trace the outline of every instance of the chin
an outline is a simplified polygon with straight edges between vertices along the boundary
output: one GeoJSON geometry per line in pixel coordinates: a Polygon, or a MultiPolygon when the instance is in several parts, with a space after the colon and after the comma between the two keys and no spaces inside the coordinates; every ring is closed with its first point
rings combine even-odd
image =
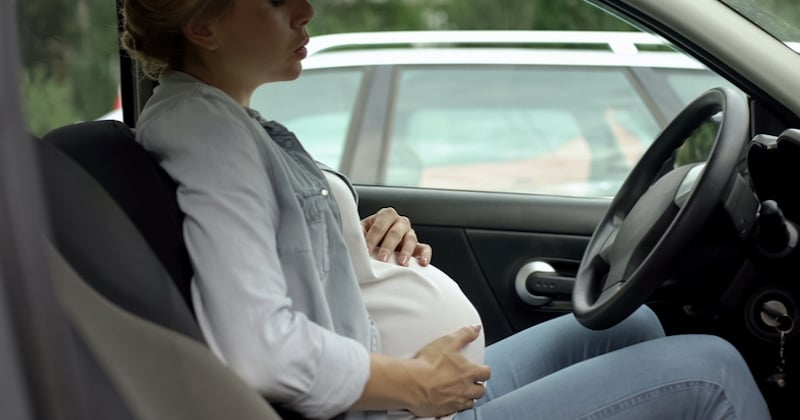
{"type": "Polygon", "coordinates": [[[300,76],[302,72],[302,68],[298,66],[298,68],[289,70],[278,74],[272,74],[267,77],[265,83],[291,81],[296,79],[300,76]]]}

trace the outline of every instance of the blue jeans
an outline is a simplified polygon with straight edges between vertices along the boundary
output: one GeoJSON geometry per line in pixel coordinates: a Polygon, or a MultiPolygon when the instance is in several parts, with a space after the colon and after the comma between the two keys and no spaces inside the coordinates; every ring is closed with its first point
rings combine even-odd
{"type": "Polygon", "coordinates": [[[582,327],[572,315],[566,315],[530,328],[489,346],[486,351],[486,362],[491,368],[491,378],[486,384],[486,392],[473,409],[458,413],[456,420],[479,419],[543,419],[547,420],[598,419],[632,420],[655,419],[770,419],[768,409],[745,363],[733,346],[718,337],[701,335],[683,335],[666,337],[656,316],[649,308],[643,307],[621,323],[606,331],[592,331],[582,327]]]}

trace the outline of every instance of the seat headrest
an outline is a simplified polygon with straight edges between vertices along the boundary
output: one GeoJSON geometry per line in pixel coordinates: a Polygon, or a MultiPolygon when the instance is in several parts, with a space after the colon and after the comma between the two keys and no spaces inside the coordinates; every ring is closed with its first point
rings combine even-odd
{"type": "Polygon", "coordinates": [[[181,233],[182,215],[176,203],[174,183],[138,144],[134,142],[131,130],[115,120],[74,124],[57,129],[45,136],[39,144],[44,182],[52,225],[53,242],[66,258],[95,289],[120,307],[151,321],[202,341],[202,336],[191,312],[189,286],[192,271],[181,233]]]}

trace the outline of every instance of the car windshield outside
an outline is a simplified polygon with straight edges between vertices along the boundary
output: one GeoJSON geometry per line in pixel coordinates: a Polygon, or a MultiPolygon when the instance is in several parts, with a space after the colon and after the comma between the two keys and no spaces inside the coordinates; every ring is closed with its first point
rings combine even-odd
{"type": "Polygon", "coordinates": [[[346,173],[357,183],[397,186],[549,194],[585,197],[612,197],[643,152],[678,110],[709,88],[731,85],[690,58],[671,49],[661,38],[638,32],[592,31],[426,31],[337,34],[312,37],[303,75],[296,81],[265,85],[254,94],[251,106],[268,118],[280,121],[292,129],[315,158],[346,173]]]}
{"type": "MultiPolygon", "coordinates": [[[[286,124],[318,160],[347,174],[356,184],[564,195],[582,197],[611,197],[649,144],[677,112],[706,89],[731,84],[657,37],[640,31],[601,10],[579,2],[494,7],[489,2],[470,8],[458,7],[459,1],[420,2],[399,0],[385,3],[315,1],[319,17],[308,28],[313,35],[303,75],[296,81],[265,85],[254,97],[251,105],[266,117],[286,124]]],[[[23,86],[30,131],[38,137],[55,127],[84,119],[122,119],[119,97],[119,70],[113,1],[89,0],[45,6],[43,0],[19,2],[22,33],[24,75],[23,86]]]]}
{"type": "Polygon", "coordinates": [[[720,0],[725,4],[738,12],[770,34],[780,40],[786,43],[800,54],[800,12],[795,2],[785,2],[769,0],[720,0]]]}

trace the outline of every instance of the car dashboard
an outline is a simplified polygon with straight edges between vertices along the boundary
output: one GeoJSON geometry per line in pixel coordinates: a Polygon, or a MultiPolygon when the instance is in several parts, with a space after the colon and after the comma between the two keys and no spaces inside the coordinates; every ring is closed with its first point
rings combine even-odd
{"type": "Polygon", "coordinates": [[[754,194],[757,208],[749,228],[746,250],[746,260],[721,298],[719,316],[724,325],[722,334],[739,348],[748,362],[767,399],[782,412],[791,409],[798,387],[789,375],[800,362],[800,354],[796,350],[798,331],[795,325],[800,316],[800,285],[797,281],[800,271],[798,262],[800,230],[800,196],[796,192],[793,180],[800,179],[800,129],[786,129],[778,135],[759,134],[754,136],[745,149],[746,164],[742,171],[754,194]]]}

